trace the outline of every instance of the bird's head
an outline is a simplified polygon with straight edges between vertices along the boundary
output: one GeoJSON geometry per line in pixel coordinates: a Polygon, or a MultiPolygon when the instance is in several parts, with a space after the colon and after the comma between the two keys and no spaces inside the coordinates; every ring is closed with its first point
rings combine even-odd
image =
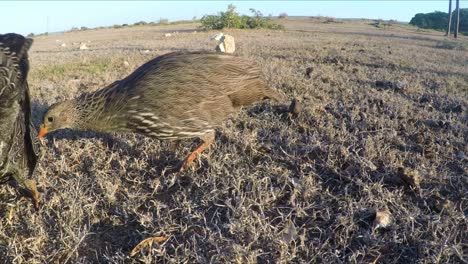
{"type": "Polygon", "coordinates": [[[75,128],[79,120],[76,116],[77,111],[73,101],[64,101],[52,105],[47,111],[44,116],[43,121],[40,127],[39,136],[41,138],[48,133],[57,130],[67,128],[75,128]]]}

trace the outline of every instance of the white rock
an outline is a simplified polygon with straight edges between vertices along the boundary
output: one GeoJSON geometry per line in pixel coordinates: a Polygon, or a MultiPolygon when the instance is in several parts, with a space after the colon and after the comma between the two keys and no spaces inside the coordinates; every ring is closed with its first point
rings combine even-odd
{"type": "Polygon", "coordinates": [[[222,32],[220,33],[218,33],[212,36],[211,39],[211,40],[215,40],[220,41],[221,39],[224,35],[222,32]]]}
{"type": "Polygon", "coordinates": [[[62,47],[66,47],[66,44],[64,43],[61,44],[62,47]]]}
{"type": "Polygon", "coordinates": [[[81,50],[85,50],[89,49],[86,45],[86,43],[81,43],[79,49],[81,50]]]}
{"type": "Polygon", "coordinates": [[[173,35],[171,33],[167,33],[163,36],[167,37],[171,37],[173,35]]]}
{"type": "Polygon", "coordinates": [[[123,63],[125,67],[129,67],[129,62],[128,61],[124,61],[124,63],[123,63]]]}
{"type": "Polygon", "coordinates": [[[216,48],[216,51],[226,53],[234,53],[235,51],[235,44],[234,37],[233,37],[229,35],[222,35],[220,39],[216,48]]]}
{"type": "Polygon", "coordinates": [[[380,210],[376,212],[376,216],[373,222],[374,229],[375,228],[385,228],[389,226],[392,222],[392,216],[389,210],[380,210]]]}

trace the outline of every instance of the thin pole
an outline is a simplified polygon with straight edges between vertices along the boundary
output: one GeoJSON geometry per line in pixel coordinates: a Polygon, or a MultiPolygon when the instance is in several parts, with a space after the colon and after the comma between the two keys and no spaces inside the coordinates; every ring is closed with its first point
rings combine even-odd
{"type": "Polygon", "coordinates": [[[458,36],[459,29],[460,13],[459,4],[459,0],[456,0],[457,17],[456,26],[455,32],[454,34],[454,38],[457,38],[458,36]]]}
{"type": "Polygon", "coordinates": [[[451,32],[451,28],[452,16],[452,0],[449,0],[449,12],[448,10],[449,17],[447,30],[445,36],[449,36],[451,32]]]}

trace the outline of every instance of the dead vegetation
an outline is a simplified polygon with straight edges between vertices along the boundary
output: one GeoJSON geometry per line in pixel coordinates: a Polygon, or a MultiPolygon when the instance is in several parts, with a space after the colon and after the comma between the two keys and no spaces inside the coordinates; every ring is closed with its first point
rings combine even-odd
{"type": "MultiPolygon", "coordinates": [[[[280,106],[261,103],[231,118],[219,132],[213,148],[201,156],[193,169],[181,174],[168,172],[196,143],[188,140],[172,151],[171,144],[131,134],[106,135],[74,131],[52,133],[47,137],[44,157],[35,175],[42,195],[42,209],[37,213],[28,202],[18,200],[13,188],[4,184],[0,190],[0,262],[5,263],[160,263],[305,263],[461,263],[467,261],[467,159],[468,53],[436,47],[444,38],[432,31],[422,34],[413,28],[397,27],[383,31],[365,22],[325,23],[284,18],[285,31],[256,30],[252,31],[230,30],[226,32],[236,38],[236,54],[257,60],[270,84],[290,96],[298,98],[296,115],[283,114],[280,106]],[[129,253],[144,239],[153,240],[131,258],[129,253]]],[[[92,30],[37,37],[31,53],[30,84],[34,107],[34,121],[38,123],[43,112],[51,103],[102,87],[124,76],[149,59],[172,50],[213,49],[212,32],[195,33],[196,25],[169,26],[92,30]],[[61,47],[59,43],[88,42],[88,51],[61,47]],[[164,33],[179,31],[174,38],[165,38],[164,33]]]]}

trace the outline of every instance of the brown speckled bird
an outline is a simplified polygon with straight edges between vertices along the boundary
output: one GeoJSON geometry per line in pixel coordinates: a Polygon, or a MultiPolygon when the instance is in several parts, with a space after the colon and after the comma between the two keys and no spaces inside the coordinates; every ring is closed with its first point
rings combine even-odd
{"type": "Polygon", "coordinates": [[[39,194],[36,188],[35,181],[30,179],[35,169],[39,154],[39,148],[40,144],[37,139],[37,132],[31,122],[31,111],[27,76],[29,68],[28,54],[27,53],[33,41],[17,34],[10,33],[8,34],[0,35],[0,180],[6,181],[11,178],[15,179],[19,186],[21,191],[32,199],[36,210],[39,204],[39,194]]]}
{"type": "Polygon", "coordinates": [[[39,133],[40,137],[51,131],[63,128],[67,128],[103,132],[134,132],[159,139],[175,140],[199,137],[204,141],[183,162],[181,170],[187,168],[194,158],[214,141],[214,131],[228,116],[240,107],[268,98],[279,101],[283,99],[282,95],[268,87],[262,78],[261,70],[250,60],[236,56],[209,52],[173,52],[156,58],[146,63],[125,78],[95,92],[84,94],[72,100],[65,101],[52,105],[46,113],[39,133]]]}

